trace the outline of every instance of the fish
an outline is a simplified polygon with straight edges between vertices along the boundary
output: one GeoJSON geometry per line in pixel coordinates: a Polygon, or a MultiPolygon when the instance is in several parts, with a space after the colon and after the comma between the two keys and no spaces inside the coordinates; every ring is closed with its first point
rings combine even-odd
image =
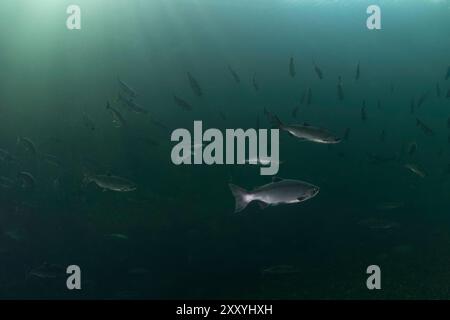
{"type": "Polygon", "coordinates": [[[415,174],[422,178],[425,178],[427,175],[425,171],[418,165],[417,164],[407,163],[406,165],[405,163],[405,168],[409,170],[415,174]]]}
{"type": "Polygon", "coordinates": [[[230,183],[229,186],[232,193],[235,199],[235,213],[239,212],[245,209],[250,202],[257,201],[262,209],[271,206],[286,204],[299,203],[310,199],[316,196],[319,192],[320,188],[309,183],[297,180],[274,178],[271,183],[261,186],[251,191],[248,191],[240,187],[230,183]]]}
{"type": "Polygon", "coordinates": [[[359,80],[360,76],[360,62],[357,63],[357,64],[355,76],[355,80],[359,80]]]}
{"type": "Polygon", "coordinates": [[[428,97],[428,92],[427,92],[423,94],[419,97],[419,99],[417,104],[417,108],[420,108],[427,99],[428,97]]]}
{"type": "Polygon", "coordinates": [[[312,99],[312,92],[311,88],[308,88],[307,93],[307,99],[306,104],[307,106],[311,105],[312,99]]]}
{"type": "Polygon", "coordinates": [[[86,127],[90,130],[93,131],[95,130],[95,126],[94,122],[89,116],[86,112],[87,111],[84,111],[82,116],[85,127],[86,127]]]}
{"type": "Polygon", "coordinates": [[[343,140],[347,141],[349,138],[351,130],[350,128],[346,128],[343,136],[343,140]]]}
{"type": "Polygon", "coordinates": [[[19,145],[23,145],[26,150],[30,153],[34,155],[37,155],[37,150],[33,141],[30,139],[26,137],[18,137],[17,140],[17,144],[19,145]]]}
{"type": "Polygon", "coordinates": [[[135,183],[127,179],[120,177],[108,174],[104,175],[90,175],[86,174],[84,178],[84,183],[87,184],[93,182],[99,187],[103,189],[104,191],[109,190],[119,192],[129,192],[134,191],[138,188],[135,183]]]}
{"type": "Polygon", "coordinates": [[[434,131],[417,118],[416,119],[416,126],[420,128],[425,134],[430,136],[434,135],[434,131]]]}
{"type": "Polygon", "coordinates": [[[256,157],[258,158],[253,158],[245,159],[244,163],[245,162],[247,164],[255,164],[263,166],[268,166],[273,163],[275,163],[279,165],[283,163],[283,161],[279,161],[264,157],[256,157]]]}
{"type": "Polygon", "coordinates": [[[12,155],[9,151],[2,149],[0,149],[0,159],[1,161],[10,162],[14,162],[18,160],[15,156],[12,155]]]}
{"type": "Polygon", "coordinates": [[[193,92],[196,96],[201,97],[203,94],[202,90],[198,82],[190,73],[191,72],[187,72],[187,76],[189,81],[190,86],[193,92]]]}
{"type": "Polygon", "coordinates": [[[293,118],[297,118],[297,114],[299,110],[300,106],[301,105],[297,105],[292,111],[292,116],[293,118]]]}
{"type": "Polygon", "coordinates": [[[34,176],[31,173],[23,171],[17,174],[17,177],[20,183],[20,187],[26,190],[33,191],[35,187],[36,183],[34,176]]]}
{"type": "Polygon", "coordinates": [[[111,107],[109,101],[107,101],[106,108],[110,113],[112,117],[112,121],[114,124],[116,128],[124,127],[126,124],[125,120],[122,116],[119,111],[111,107]]]}
{"type": "Polygon", "coordinates": [[[361,109],[361,119],[364,123],[367,119],[366,107],[364,105],[361,109]]]}
{"type": "Polygon", "coordinates": [[[40,266],[34,269],[29,272],[29,276],[31,276],[44,279],[57,278],[66,276],[66,270],[62,266],[55,264],[51,264],[45,263],[40,266]]]}
{"type": "Polygon", "coordinates": [[[446,80],[450,79],[450,66],[448,66],[447,72],[445,77],[445,81],[446,80]]]}
{"type": "Polygon", "coordinates": [[[337,84],[338,99],[341,101],[345,100],[344,99],[344,95],[342,85],[342,80],[340,75],[338,78],[338,86],[337,84]]]}
{"type": "Polygon", "coordinates": [[[0,176],[0,187],[4,189],[10,189],[16,186],[16,182],[14,180],[4,176],[0,176]]]}
{"type": "Polygon", "coordinates": [[[255,91],[259,91],[259,86],[256,80],[256,73],[254,73],[252,80],[253,87],[255,91]]]}
{"type": "Polygon", "coordinates": [[[404,207],[404,202],[383,202],[377,206],[377,209],[385,211],[388,210],[392,210],[404,207]]]}
{"type": "Polygon", "coordinates": [[[409,156],[410,156],[414,155],[417,150],[418,147],[416,142],[412,141],[414,142],[409,143],[408,145],[408,149],[407,151],[409,156]]]}
{"type": "Polygon", "coordinates": [[[324,79],[323,78],[323,73],[322,71],[313,60],[313,64],[315,72],[320,80],[324,79]]]}
{"type": "Polygon", "coordinates": [[[290,58],[289,67],[289,73],[292,78],[294,78],[296,74],[295,69],[294,58],[292,57],[290,58]]]}
{"type": "Polygon", "coordinates": [[[302,140],[325,144],[335,144],[341,142],[341,139],[336,137],[327,130],[319,127],[312,126],[306,123],[302,124],[290,125],[285,125],[280,121],[278,117],[274,115],[273,118],[274,123],[280,130],[288,132],[290,135],[302,140]]]}
{"type": "Polygon", "coordinates": [[[306,90],[304,90],[301,96],[300,100],[300,104],[303,104],[305,102],[306,94],[306,90]]]}
{"type": "Polygon", "coordinates": [[[130,238],[126,235],[117,233],[112,233],[114,234],[109,234],[105,235],[106,238],[122,240],[127,240],[130,238]]]}
{"type": "Polygon", "coordinates": [[[56,167],[61,167],[62,165],[61,161],[55,156],[50,154],[42,154],[42,159],[47,163],[52,165],[56,167]]]}
{"type": "Polygon", "coordinates": [[[232,76],[236,83],[240,83],[240,78],[238,74],[234,71],[230,65],[228,65],[228,68],[232,76]]]}
{"type": "Polygon", "coordinates": [[[300,269],[294,266],[290,265],[275,265],[277,266],[266,267],[261,270],[262,275],[279,275],[294,274],[299,273],[302,271],[300,269]]]}
{"type": "Polygon", "coordinates": [[[175,103],[183,109],[189,111],[191,111],[193,109],[191,105],[189,103],[184,100],[180,98],[175,95],[173,95],[173,96],[175,103]]]}
{"type": "Polygon", "coordinates": [[[124,92],[125,93],[129,96],[133,98],[137,97],[137,94],[135,90],[130,86],[120,79],[120,77],[118,77],[118,82],[121,88],[124,92]]]}
{"type": "Polygon", "coordinates": [[[378,230],[388,230],[399,226],[398,223],[391,221],[379,218],[367,218],[369,219],[365,219],[358,222],[358,225],[371,229],[378,230]]]}
{"type": "Polygon", "coordinates": [[[436,86],[436,95],[439,99],[441,96],[441,91],[439,83],[437,83],[436,86]]]}

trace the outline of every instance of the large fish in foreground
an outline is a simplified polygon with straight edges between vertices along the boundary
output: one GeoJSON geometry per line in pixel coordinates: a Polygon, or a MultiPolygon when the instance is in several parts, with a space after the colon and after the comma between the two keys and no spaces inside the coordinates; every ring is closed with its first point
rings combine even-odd
{"type": "Polygon", "coordinates": [[[86,175],[83,181],[87,184],[93,182],[99,187],[103,189],[104,191],[108,190],[120,192],[128,192],[136,190],[136,184],[124,178],[112,175],[86,175]]]}
{"type": "Polygon", "coordinates": [[[289,204],[302,202],[312,198],[319,193],[320,188],[309,183],[297,180],[274,178],[272,182],[257,188],[251,191],[246,190],[233,184],[228,184],[235,199],[235,212],[239,212],[245,209],[250,202],[257,201],[261,208],[263,209],[269,206],[273,206],[283,204],[289,204]]]}
{"type": "Polygon", "coordinates": [[[291,135],[302,140],[325,144],[335,144],[341,142],[341,139],[336,137],[327,130],[322,128],[309,125],[305,123],[301,125],[300,124],[294,125],[285,125],[281,122],[277,116],[273,116],[273,120],[275,124],[279,129],[287,132],[291,135]]]}

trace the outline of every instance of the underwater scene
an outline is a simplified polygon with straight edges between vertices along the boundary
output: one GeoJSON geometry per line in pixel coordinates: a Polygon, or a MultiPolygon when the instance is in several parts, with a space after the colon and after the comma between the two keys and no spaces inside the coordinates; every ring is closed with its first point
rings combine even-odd
{"type": "Polygon", "coordinates": [[[450,0],[11,0],[0,1],[0,299],[295,299],[450,299],[450,0]]]}

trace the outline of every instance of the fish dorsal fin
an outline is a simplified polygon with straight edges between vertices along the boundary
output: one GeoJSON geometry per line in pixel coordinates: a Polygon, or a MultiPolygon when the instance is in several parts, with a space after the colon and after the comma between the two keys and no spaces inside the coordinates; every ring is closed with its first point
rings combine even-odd
{"type": "Polygon", "coordinates": [[[283,180],[283,179],[277,176],[273,176],[275,177],[272,177],[272,182],[275,182],[273,183],[278,182],[279,182],[283,180]]]}
{"type": "Polygon", "coordinates": [[[259,205],[260,209],[264,209],[268,207],[270,205],[265,202],[261,201],[257,201],[258,205],[259,205]]]}

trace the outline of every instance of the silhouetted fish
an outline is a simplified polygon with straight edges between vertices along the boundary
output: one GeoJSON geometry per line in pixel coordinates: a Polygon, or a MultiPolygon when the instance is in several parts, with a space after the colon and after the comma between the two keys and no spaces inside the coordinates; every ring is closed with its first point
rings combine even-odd
{"type": "Polygon", "coordinates": [[[202,91],[200,86],[197,80],[188,72],[187,73],[187,74],[190,86],[195,95],[200,96],[198,97],[202,96],[202,91]]]}
{"type": "Polygon", "coordinates": [[[256,73],[254,73],[252,81],[253,87],[255,90],[255,91],[259,91],[259,86],[256,80],[256,73]]]}
{"type": "Polygon", "coordinates": [[[427,135],[434,135],[434,131],[430,128],[417,118],[416,119],[416,126],[417,126],[427,135]]]}
{"type": "Polygon", "coordinates": [[[361,109],[361,119],[364,123],[367,119],[367,116],[365,104],[361,109]]]}
{"type": "Polygon", "coordinates": [[[297,114],[300,107],[300,105],[298,105],[295,107],[294,108],[292,112],[292,116],[293,118],[297,118],[297,114]]]}
{"type": "Polygon", "coordinates": [[[294,59],[292,56],[290,59],[289,68],[289,72],[290,76],[294,78],[296,74],[295,69],[294,59]]]}
{"type": "Polygon", "coordinates": [[[320,80],[324,79],[323,78],[323,74],[322,70],[318,67],[314,61],[313,62],[314,69],[316,73],[320,80]]]}
{"type": "Polygon", "coordinates": [[[230,65],[228,65],[228,68],[236,83],[240,83],[240,78],[238,74],[234,71],[230,65]]]}
{"type": "Polygon", "coordinates": [[[359,80],[360,76],[360,62],[358,62],[356,70],[355,79],[355,80],[359,80]]]}
{"type": "Polygon", "coordinates": [[[421,95],[419,99],[417,105],[418,108],[421,107],[426,100],[428,96],[428,92],[425,93],[421,95]]]}
{"type": "Polygon", "coordinates": [[[191,111],[193,109],[191,105],[189,103],[184,100],[180,98],[175,95],[173,95],[173,96],[175,103],[183,109],[189,111],[191,111]]]}

